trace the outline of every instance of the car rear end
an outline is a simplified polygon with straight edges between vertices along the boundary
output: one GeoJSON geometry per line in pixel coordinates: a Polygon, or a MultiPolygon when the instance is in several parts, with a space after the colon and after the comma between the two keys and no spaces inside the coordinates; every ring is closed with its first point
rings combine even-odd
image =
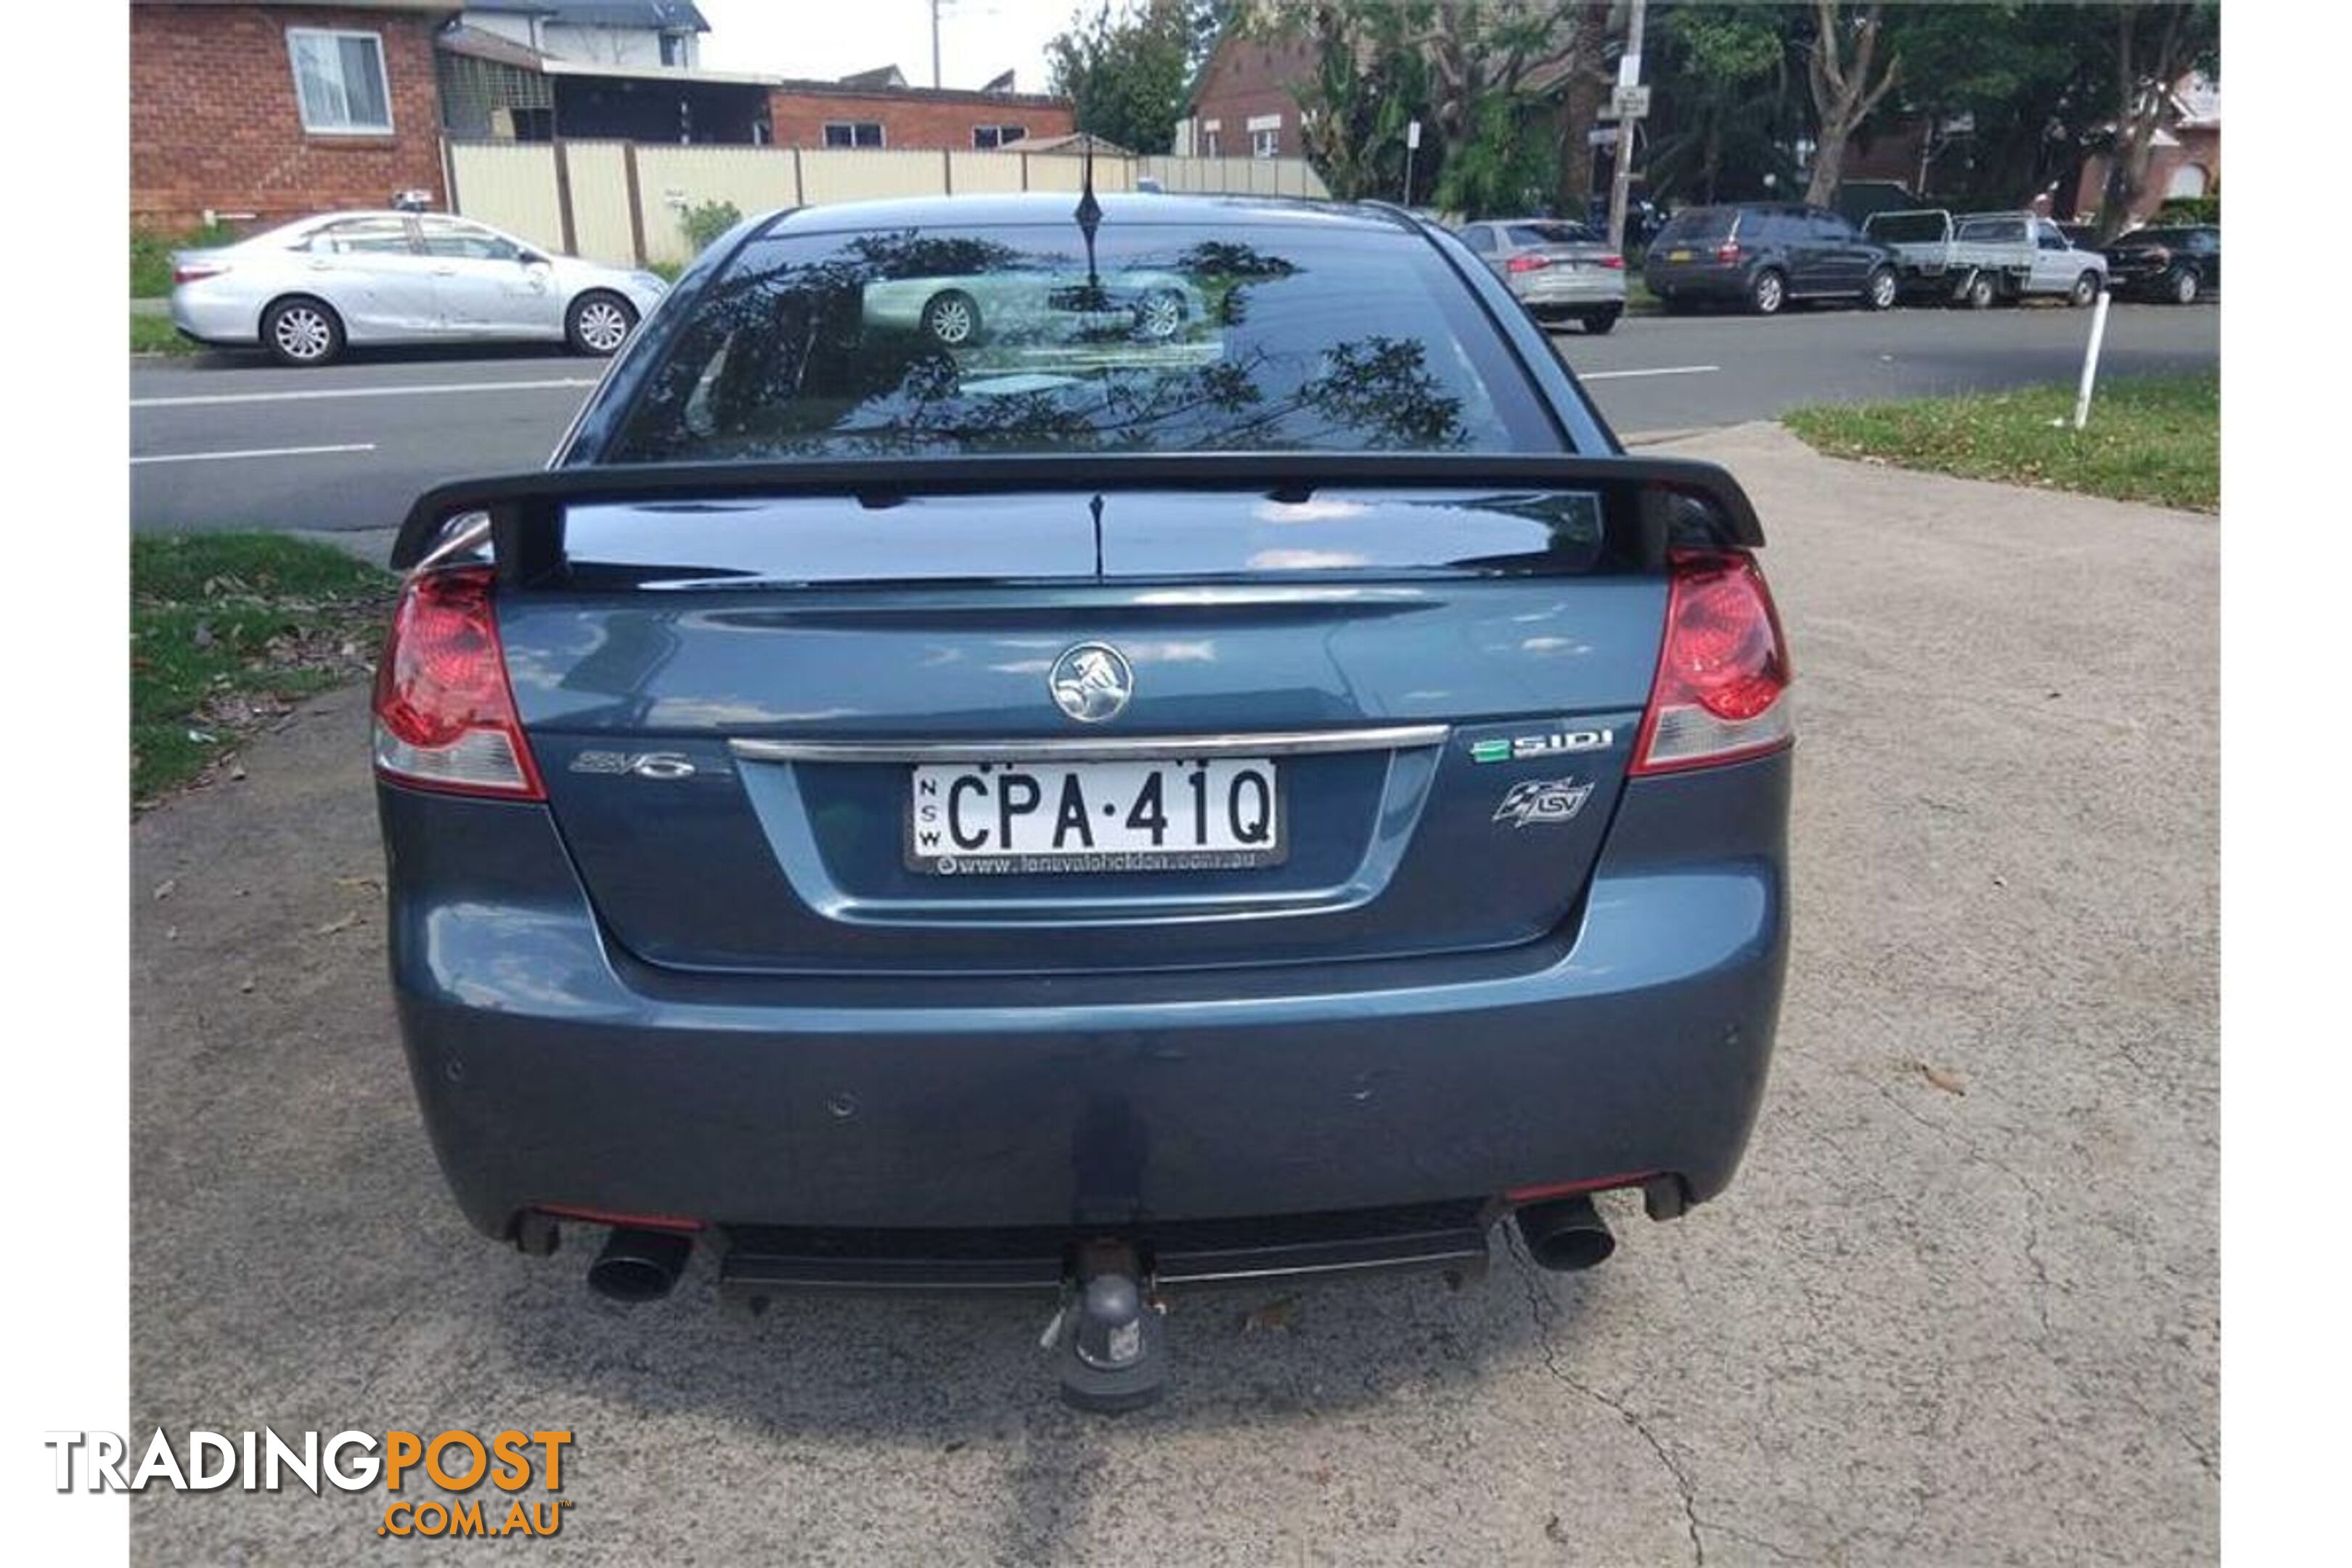
{"type": "Polygon", "coordinates": [[[1644,282],[1652,294],[1667,302],[1734,301],[1746,297],[1757,257],[1753,247],[1741,244],[1743,211],[1734,206],[1693,207],[1675,214],[1654,240],[1644,259],[1644,282]]]}
{"type": "Polygon", "coordinates": [[[1570,1267],[1606,1253],[1587,1194],[1632,1186],[1669,1216],[1730,1181],[1762,1092],[1785,961],[1790,669],[1744,497],[1719,469],[1622,457],[1488,273],[1387,217],[1124,198],[1095,230],[1032,202],[780,218],[697,267],[592,400],[556,471],[453,488],[420,501],[396,553],[411,573],[379,678],[375,742],[395,993],[415,1088],[446,1178],[476,1226],[537,1248],[567,1219],[667,1254],[630,1279],[667,1289],[690,1237],[715,1243],[731,1287],[905,1283],[1065,1287],[1104,1247],[1160,1285],[1375,1266],[1476,1267],[1493,1220],[1517,1209],[1540,1259],[1570,1267]],[[953,353],[867,321],[860,291],[1076,253],[1101,267],[1180,271],[1212,306],[1171,341],[1059,325],[953,353]]]}
{"type": "Polygon", "coordinates": [[[1497,225],[1507,248],[1501,261],[1501,274],[1514,296],[1538,318],[1615,316],[1622,312],[1626,296],[1624,258],[1601,237],[1580,225],[1552,220],[1534,220],[1497,225]]]}
{"type": "Polygon", "coordinates": [[[2124,235],[2110,242],[2105,250],[2110,287],[2118,292],[2136,298],[2164,298],[2169,293],[2169,286],[2179,270],[2194,270],[2195,260],[2187,248],[2188,230],[2152,228],[2124,235]]]}

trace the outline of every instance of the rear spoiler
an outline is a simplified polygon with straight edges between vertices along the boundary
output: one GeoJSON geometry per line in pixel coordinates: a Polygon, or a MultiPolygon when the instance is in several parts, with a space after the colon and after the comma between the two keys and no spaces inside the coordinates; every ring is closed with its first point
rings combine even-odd
{"type": "Polygon", "coordinates": [[[1744,490],[1727,471],[1713,464],[1685,459],[1615,456],[1370,453],[1200,453],[1134,455],[1052,454],[910,460],[584,466],[457,481],[436,487],[415,500],[400,530],[390,558],[394,570],[413,569],[434,553],[455,520],[485,514],[500,576],[513,583],[532,582],[561,569],[564,561],[563,520],[567,507],[597,504],[842,496],[877,505],[924,496],[1053,491],[1095,494],[1133,490],[1245,490],[1297,502],[1319,489],[1424,489],[1474,491],[1599,491],[1610,531],[1624,540],[1645,564],[1662,565],[1670,548],[1757,548],[1765,543],[1760,524],[1744,490]]]}

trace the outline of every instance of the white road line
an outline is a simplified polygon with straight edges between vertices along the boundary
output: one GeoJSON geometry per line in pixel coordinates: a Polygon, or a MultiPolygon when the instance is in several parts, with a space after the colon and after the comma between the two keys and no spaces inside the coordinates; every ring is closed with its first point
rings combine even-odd
{"type": "Polygon", "coordinates": [[[1722,368],[1717,364],[1604,371],[1580,371],[1576,373],[1580,381],[1637,377],[1717,373],[1722,368]]]}
{"type": "Polygon", "coordinates": [[[135,456],[129,459],[131,465],[278,458],[329,454],[371,452],[376,449],[374,442],[278,448],[135,456]]]}
{"type": "Polygon", "coordinates": [[[596,380],[584,378],[405,385],[141,398],[130,399],[131,408],[211,405],[405,395],[555,389],[586,389],[596,385],[596,380]]]}

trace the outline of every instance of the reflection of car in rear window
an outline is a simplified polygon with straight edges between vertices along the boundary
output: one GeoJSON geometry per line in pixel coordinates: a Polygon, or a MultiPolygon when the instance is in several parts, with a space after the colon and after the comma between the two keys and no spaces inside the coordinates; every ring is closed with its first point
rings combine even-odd
{"type": "Polygon", "coordinates": [[[616,461],[723,460],[786,456],[949,455],[977,451],[1368,449],[1559,451],[1562,437],[1528,396],[1495,326],[1420,235],[1320,234],[1297,225],[1226,230],[1214,239],[1145,225],[1088,237],[1076,224],[755,238],[699,290],[621,423],[616,461]]]}

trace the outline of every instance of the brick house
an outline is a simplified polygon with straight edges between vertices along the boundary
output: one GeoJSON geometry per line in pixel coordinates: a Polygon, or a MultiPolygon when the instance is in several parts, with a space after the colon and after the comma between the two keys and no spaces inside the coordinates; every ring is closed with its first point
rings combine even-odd
{"type": "Polygon", "coordinates": [[[776,145],[810,148],[845,147],[937,150],[990,150],[1013,147],[1021,142],[1069,135],[1075,129],[1074,107],[1069,101],[1039,94],[853,84],[882,75],[871,71],[851,80],[835,82],[785,80],[769,89],[768,101],[771,132],[776,145]]]}
{"type": "Polygon", "coordinates": [[[1308,40],[1266,41],[1247,36],[1247,29],[1229,28],[1220,37],[1199,77],[1175,133],[1172,152],[1179,156],[1277,158],[1305,156],[1301,110],[1294,85],[1307,79],[1314,69],[1316,51],[1308,40]]]}
{"type": "Polygon", "coordinates": [[[131,0],[131,219],[137,229],[177,230],[215,218],[268,222],[334,206],[383,207],[401,190],[425,190],[438,203],[444,197],[433,40],[436,29],[459,8],[437,0],[341,0],[337,4],[282,4],[268,0],[131,0]]]}

